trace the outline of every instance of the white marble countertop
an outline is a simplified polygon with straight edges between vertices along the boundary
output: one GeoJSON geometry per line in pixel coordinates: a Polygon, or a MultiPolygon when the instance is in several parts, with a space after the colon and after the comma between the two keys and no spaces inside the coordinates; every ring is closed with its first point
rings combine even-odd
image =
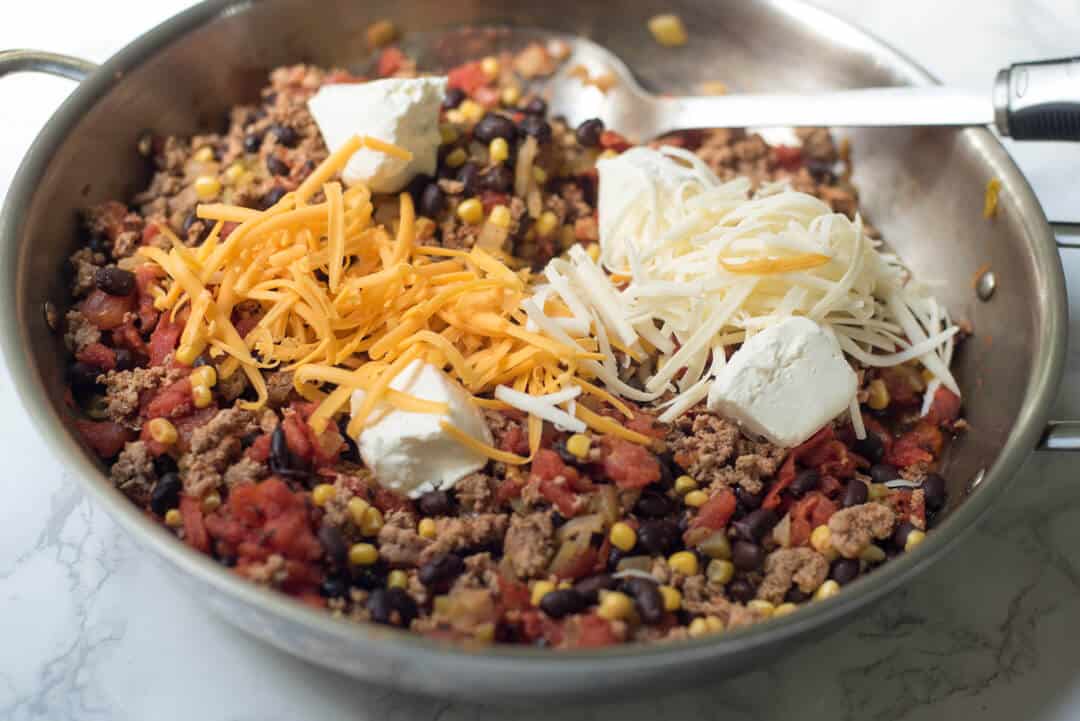
{"type": "MultiPolygon", "coordinates": [[[[1075,457],[1033,455],[1000,506],[958,549],[918,580],[834,636],[766,668],[701,689],[680,690],[676,678],[652,696],[602,706],[510,712],[416,698],[369,686],[307,665],[238,633],[179,592],[153,562],[82,496],[68,472],[51,458],[18,407],[5,369],[0,373],[0,455],[6,468],[0,486],[0,719],[236,720],[413,719],[718,719],[964,719],[1049,721],[1080,718],[1080,627],[1071,620],[1080,615],[1080,494],[1075,457]]],[[[947,81],[986,87],[996,70],[1012,61],[1076,54],[1080,23],[1074,0],[911,0],[901,3],[869,3],[858,0],[818,0],[820,4],[884,37],[947,81]]],[[[188,4],[179,0],[99,0],[94,3],[41,0],[6,7],[0,30],[0,47],[37,47],[103,60],[131,37],[188,4]]],[[[71,86],[66,80],[17,75],[0,81],[6,99],[0,112],[0,193],[6,187],[24,150],[71,86]]],[[[1080,144],[1012,147],[1052,218],[1080,220],[1080,185],[1071,182],[1080,163],[1080,144]]],[[[1080,417],[1080,343],[1070,345],[1071,370],[1057,408],[1061,416],[1080,417]]],[[[1066,255],[1073,318],[1080,318],[1080,250],[1066,255]]],[[[1073,337],[1080,337],[1080,321],[1072,322],[1073,337]]]]}

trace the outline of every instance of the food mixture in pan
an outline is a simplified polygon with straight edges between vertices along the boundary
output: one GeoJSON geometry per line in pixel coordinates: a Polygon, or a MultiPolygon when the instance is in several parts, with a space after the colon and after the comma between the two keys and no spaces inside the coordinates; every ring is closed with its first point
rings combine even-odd
{"type": "Polygon", "coordinates": [[[137,147],[155,167],[151,183],[129,202],[111,201],[87,210],[87,244],[73,255],[73,303],[65,318],[73,424],[108,466],[115,486],[181,540],[242,576],[344,619],[396,626],[439,639],[570,648],[704,636],[782,616],[837,594],[843,586],[917,546],[946,502],[945,481],[935,470],[949,437],[962,429],[959,391],[949,368],[959,328],[859,216],[847,152],[823,129],[801,130],[783,145],[740,130],[695,131],[637,146],[596,119],[568,127],[527,84],[556,71],[566,50],[556,42],[468,62],[443,76],[422,75],[396,46],[380,51],[375,78],[306,66],[276,68],[257,103],[234,107],[222,134],[143,138],[137,147]]]}

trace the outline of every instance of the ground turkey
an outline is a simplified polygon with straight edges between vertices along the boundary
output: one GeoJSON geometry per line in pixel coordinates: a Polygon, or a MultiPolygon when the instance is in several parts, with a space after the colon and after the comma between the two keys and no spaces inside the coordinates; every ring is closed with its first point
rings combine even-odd
{"type": "Polygon", "coordinates": [[[455,497],[462,508],[469,512],[478,513],[492,512],[496,510],[498,504],[495,498],[494,491],[496,480],[486,473],[478,472],[467,475],[455,484],[455,497]]]}
{"type": "Polygon", "coordinates": [[[69,260],[73,271],[72,292],[73,297],[78,298],[92,291],[95,287],[95,275],[97,270],[106,263],[105,255],[101,253],[96,253],[87,248],[82,248],[74,253],[69,260]]]}
{"type": "Polygon", "coordinates": [[[189,451],[180,458],[179,467],[185,493],[192,496],[200,497],[224,483],[224,475],[231,465],[238,460],[243,450],[242,439],[259,428],[252,412],[237,408],[220,410],[210,421],[193,432],[189,451]]]}
{"type": "Polygon", "coordinates": [[[757,592],[757,597],[775,604],[780,604],[794,581],[802,592],[809,594],[818,588],[825,580],[829,571],[829,564],[825,557],[810,548],[777,549],[769,555],[765,563],[765,576],[757,592]]]}
{"type": "Polygon", "coordinates": [[[831,535],[831,544],[840,554],[847,558],[856,558],[874,539],[883,540],[892,534],[896,519],[894,511],[884,505],[876,503],[867,503],[838,511],[829,520],[828,525],[831,535]]]}
{"type": "Polygon", "coordinates": [[[418,534],[416,517],[411,513],[401,510],[389,512],[378,535],[380,558],[392,567],[418,566],[421,554],[433,542],[418,534]]]}
{"type": "Polygon", "coordinates": [[[66,347],[75,355],[87,346],[101,341],[101,331],[93,324],[78,310],[73,309],[68,311],[65,317],[66,321],[66,331],[64,337],[66,347]]]}
{"type": "Polygon", "coordinates": [[[183,377],[183,370],[169,369],[164,366],[156,366],[122,371],[111,371],[98,377],[98,381],[106,385],[106,413],[111,420],[135,429],[140,428],[140,420],[138,416],[142,399],[159,389],[170,385],[183,377]]]}
{"type": "Polygon", "coordinates": [[[420,564],[425,563],[445,553],[474,549],[478,550],[501,545],[508,528],[508,516],[501,514],[480,514],[468,517],[446,517],[435,519],[436,533],[433,541],[420,552],[420,564]]]}
{"type": "Polygon", "coordinates": [[[735,452],[740,433],[736,425],[704,409],[704,405],[699,405],[676,420],[667,440],[675,461],[702,485],[711,484],[722,471],[735,452]]]}
{"type": "Polygon", "coordinates": [[[145,506],[149,501],[152,490],[157,477],[154,468],[153,457],[143,441],[133,441],[126,444],[110,471],[110,478],[114,485],[140,506],[145,506]]]}
{"type": "Polygon", "coordinates": [[[554,539],[554,528],[550,512],[537,512],[524,516],[514,515],[504,540],[504,556],[517,578],[525,579],[538,576],[545,573],[555,549],[554,539]]]}

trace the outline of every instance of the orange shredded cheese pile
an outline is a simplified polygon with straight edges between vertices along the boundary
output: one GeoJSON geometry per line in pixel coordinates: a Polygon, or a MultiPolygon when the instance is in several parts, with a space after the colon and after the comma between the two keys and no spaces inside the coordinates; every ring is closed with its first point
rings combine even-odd
{"type": "MultiPolygon", "coordinates": [[[[262,408],[268,396],[262,369],[293,371],[295,388],[304,397],[319,404],[308,421],[320,433],[335,416],[346,411],[354,390],[364,390],[364,399],[351,418],[347,432],[356,437],[381,403],[412,412],[442,414],[447,407],[389,388],[394,376],[417,358],[443,369],[464,385],[481,408],[509,407],[488,397],[500,385],[535,396],[579,385],[584,392],[607,400],[627,416],[632,411],[604,390],[588,382],[578,364],[603,358],[592,337],[555,339],[527,328],[527,315],[520,305],[529,296],[528,271],[517,272],[493,254],[478,247],[467,252],[417,244],[415,215],[410,195],[402,192],[393,230],[375,222],[373,198],[362,184],[345,189],[334,179],[354,152],[363,146],[406,159],[405,149],[358,135],[330,155],[301,185],[265,211],[219,204],[200,204],[197,216],[217,223],[201,246],[188,248],[163,228],[174,244],[170,250],[144,246],[139,252],[167,273],[166,287],[157,297],[155,306],[174,315],[186,304],[189,310],[176,356],[188,364],[205,351],[218,362],[222,378],[243,371],[257,392],[257,401],[242,403],[249,408],[262,408]],[[235,308],[258,303],[257,322],[242,338],[233,321],[235,308]],[[225,238],[221,237],[224,222],[239,223],[225,238]],[[321,190],[323,200],[312,202],[321,190]]],[[[491,458],[513,464],[527,463],[539,446],[543,422],[534,414],[529,417],[529,458],[488,447],[445,422],[449,434],[491,458]]],[[[592,428],[646,444],[650,440],[577,403],[574,415],[592,428]]],[[[550,300],[547,311],[569,313],[550,300]]]]}

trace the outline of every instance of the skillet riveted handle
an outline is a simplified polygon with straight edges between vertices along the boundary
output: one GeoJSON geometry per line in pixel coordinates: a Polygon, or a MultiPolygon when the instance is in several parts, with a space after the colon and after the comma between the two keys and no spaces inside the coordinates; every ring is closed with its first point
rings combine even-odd
{"type": "Polygon", "coordinates": [[[995,125],[1001,134],[1019,140],[1049,140],[1080,141],[1080,57],[1051,60],[1016,63],[998,73],[994,88],[995,125]]]}
{"type": "MultiPolygon", "coordinates": [[[[1047,426],[1039,442],[1038,450],[1045,451],[1080,451],[1080,421],[1050,421],[1047,426]]],[[[1060,249],[1080,249],[1080,223],[1050,221],[1050,225],[1055,234],[1060,249]]]]}
{"type": "Polygon", "coordinates": [[[17,72],[39,72],[63,77],[80,82],[98,67],[95,63],[75,57],[42,51],[23,49],[0,50],[0,77],[17,72]]]}

